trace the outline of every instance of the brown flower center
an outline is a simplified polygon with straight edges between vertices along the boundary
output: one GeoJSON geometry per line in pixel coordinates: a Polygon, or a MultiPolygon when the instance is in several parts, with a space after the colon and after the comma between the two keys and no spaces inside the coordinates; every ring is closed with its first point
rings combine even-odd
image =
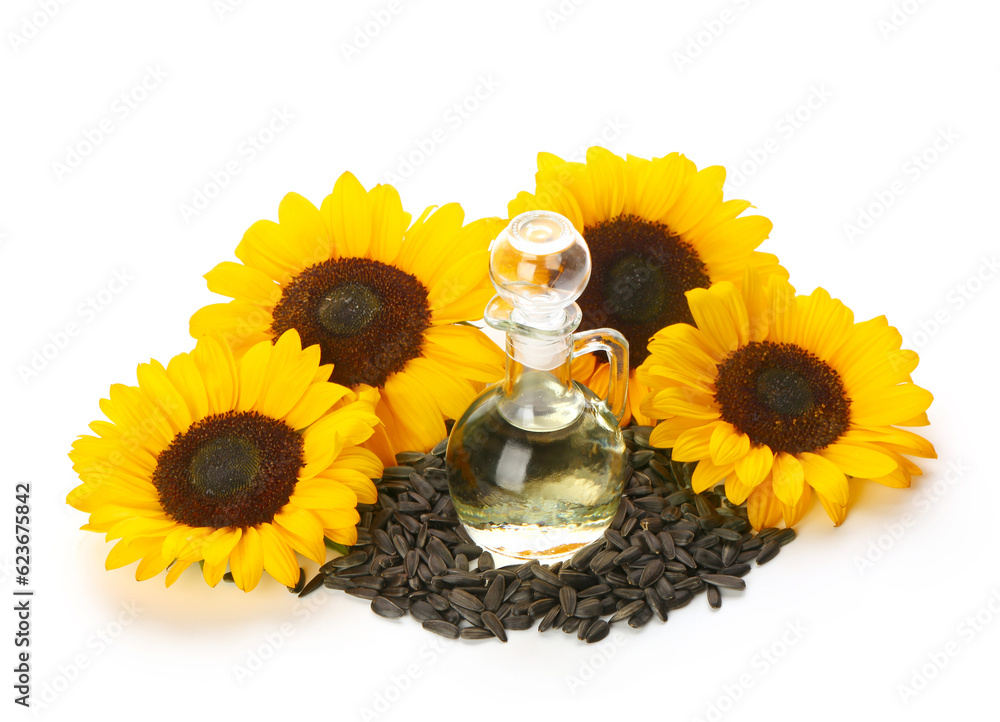
{"type": "Polygon", "coordinates": [[[838,439],[848,428],[850,403],[838,373],[822,360],[798,345],[766,342],[753,342],[734,352],[718,366],[715,397],[721,408],[722,418],[747,435],[754,444],[766,445],[776,452],[798,453],[819,451],[838,439]]]}
{"type": "Polygon", "coordinates": [[[296,485],[298,473],[303,464],[303,442],[301,436],[281,421],[252,412],[232,411],[204,418],[176,437],[158,457],[152,480],[165,511],[177,521],[192,527],[247,527],[271,521],[276,513],[287,503],[296,485]]]}
{"type": "Polygon", "coordinates": [[[325,261],[303,270],[283,290],[282,296],[274,310],[271,331],[274,339],[294,327],[302,338],[303,347],[318,344],[322,352],[322,364],[335,364],[331,381],[350,386],[363,383],[381,387],[390,375],[402,370],[410,359],[420,356],[424,331],[431,325],[427,289],[413,276],[392,266],[373,260],[353,257],[325,261]]]}
{"type": "Polygon", "coordinates": [[[579,300],[583,314],[583,326],[590,328],[609,326],[621,332],[630,343],[630,368],[637,368],[648,356],[647,344],[650,338],[663,327],[675,323],[694,323],[684,293],[693,288],[706,288],[711,284],[705,266],[694,249],[661,223],[641,219],[635,216],[620,216],[585,228],[583,234],[591,252],[593,269],[590,282],[579,300]]]}

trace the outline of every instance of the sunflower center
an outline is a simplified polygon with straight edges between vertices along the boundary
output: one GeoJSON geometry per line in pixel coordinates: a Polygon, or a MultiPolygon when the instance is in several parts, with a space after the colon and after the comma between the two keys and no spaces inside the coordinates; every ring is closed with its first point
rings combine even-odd
{"type": "Polygon", "coordinates": [[[822,360],[799,346],[765,341],[751,343],[733,353],[719,365],[716,383],[716,399],[720,406],[722,418],[750,437],[752,443],[766,445],[776,452],[781,451],[794,454],[821,450],[841,436],[848,428],[850,403],[838,373],[822,360]]]}
{"type": "Polygon", "coordinates": [[[578,301],[584,314],[583,325],[590,327],[611,326],[620,331],[630,343],[630,367],[635,368],[649,356],[647,345],[650,337],[663,327],[675,323],[694,323],[684,293],[693,288],[706,288],[711,284],[706,268],[693,247],[671,231],[664,224],[628,215],[607,220],[585,228],[583,234],[591,252],[593,269],[590,283],[578,301]]]}
{"type": "Polygon", "coordinates": [[[285,287],[272,315],[271,333],[274,339],[293,327],[301,336],[303,346],[320,345],[322,364],[335,364],[331,381],[350,386],[363,383],[382,387],[389,376],[401,370],[410,359],[420,356],[424,331],[431,325],[427,289],[414,276],[395,267],[375,260],[354,257],[328,260],[304,269],[285,287]]]}
{"type": "Polygon", "coordinates": [[[353,281],[348,281],[332,287],[317,304],[316,315],[323,328],[335,335],[353,335],[359,333],[371,323],[383,309],[381,299],[370,287],[353,281]]]}
{"type": "Polygon", "coordinates": [[[235,496],[251,488],[260,468],[260,450],[246,438],[238,436],[222,436],[208,440],[200,446],[191,460],[189,467],[190,485],[198,492],[208,497],[227,498],[235,496]]]}
{"type": "Polygon", "coordinates": [[[294,489],[304,457],[302,437],[281,421],[252,412],[230,412],[205,417],[174,438],[170,444],[158,457],[152,480],[164,509],[174,520],[193,527],[247,527],[271,521],[276,513],[287,503],[294,489]]]}
{"type": "Polygon", "coordinates": [[[807,379],[794,371],[783,368],[768,368],[760,371],[757,377],[756,384],[757,396],[763,404],[779,415],[801,415],[809,411],[814,406],[814,398],[807,379]]]}

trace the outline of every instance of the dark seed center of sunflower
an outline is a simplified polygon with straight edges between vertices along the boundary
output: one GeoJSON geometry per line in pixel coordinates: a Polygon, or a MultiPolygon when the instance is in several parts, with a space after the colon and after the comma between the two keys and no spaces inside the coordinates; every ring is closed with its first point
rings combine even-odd
{"type": "Polygon", "coordinates": [[[294,489],[304,459],[302,437],[282,422],[256,413],[231,411],[202,419],[174,438],[171,443],[158,457],[152,480],[164,509],[174,520],[193,527],[247,527],[271,521],[276,513],[287,503],[294,489]]]}
{"type": "Polygon", "coordinates": [[[330,288],[317,304],[316,315],[321,325],[333,335],[353,335],[359,333],[371,323],[383,309],[380,297],[369,287],[353,281],[349,281],[330,288]]]}
{"type": "Polygon", "coordinates": [[[644,323],[655,319],[662,313],[667,303],[667,296],[663,269],[648,258],[636,256],[628,256],[615,263],[607,273],[606,287],[609,310],[617,317],[633,323],[644,323]]]}
{"type": "Polygon", "coordinates": [[[246,438],[234,436],[225,436],[207,440],[197,451],[192,458],[189,468],[190,483],[194,490],[208,497],[226,498],[234,496],[251,488],[259,471],[260,463],[260,450],[246,438]]]}
{"type": "Polygon", "coordinates": [[[776,452],[798,453],[819,451],[832,443],[846,431],[849,424],[850,402],[838,373],[825,362],[799,346],[764,341],[751,343],[736,351],[718,366],[716,384],[716,399],[720,406],[722,418],[750,437],[752,443],[766,445],[776,452]]]}
{"type": "Polygon", "coordinates": [[[611,326],[620,331],[630,343],[630,367],[635,368],[649,356],[647,345],[650,337],[663,327],[675,323],[694,323],[684,293],[693,288],[706,288],[711,284],[706,268],[694,248],[663,224],[629,215],[606,220],[584,229],[584,236],[591,251],[593,269],[590,283],[578,301],[584,314],[583,325],[590,327],[611,326]]]}
{"type": "Polygon", "coordinates": [[[272,315],[271,333],[274,340],[287,330],[295,328],[301,336],[303,346],[320,345],[322,364],[334,364],[333,381],[350,386],[363,383],[381,387],[390,375],[402,370],[408,361],[421,355],[424,331],[431,325],[427,289],[414,276],[395,267],[375,260],[352,257],[325,261],[303,270],[285,287],[272,315]]]}
{"type": "Polygon", "coordinates": [[[763,404],[779,415],[801,415],[806,413],[814,406],[814,398],[808,381],[804,377],[792,370],[781,368],[767,368],[760,371],[757,377],[756,386],[757,396],[763,404]]]}

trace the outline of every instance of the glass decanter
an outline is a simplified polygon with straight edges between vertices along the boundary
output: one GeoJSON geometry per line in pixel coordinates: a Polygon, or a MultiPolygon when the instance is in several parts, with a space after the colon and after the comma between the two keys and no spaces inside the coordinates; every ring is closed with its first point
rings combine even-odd
{"type": "Polygon", "coordinates": [[[459,519],[477,545],[504,556],[555,562],[601,536],[618,510],[626,468],[625,448],[619,426],[626,399],[628,375],[628,344],[623,336],[611,328],[574,333],[583,316],[575,301],[585,289],[591,270],[590,252],[582,236],[564,216],[546,211],[531,211],[515,217],[491,246],[490,275],[498,294],[487,306],[484,317],[490,326],[506,333],[506,378],[480,395],[454,425],[445,455],[451,496],[459,519]],[[573,356],[597,351],[606,352],[610,365],[609,389],[604,400],[570,377],[573,356]]]}

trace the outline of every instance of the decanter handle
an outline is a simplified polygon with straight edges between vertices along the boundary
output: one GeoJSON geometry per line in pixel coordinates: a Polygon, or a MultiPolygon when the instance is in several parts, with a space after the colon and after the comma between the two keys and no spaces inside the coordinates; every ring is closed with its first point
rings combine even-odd
{"type": "Polygon", "coordinates": [[[628,356],[629,352],[627,340],[618,332],[609,328],[601,328],[573,334],[574,347],[573,356],[600,351],[605,352],[610,360],[609,388],[604,400],[615,418],[620,421],[624,413],[627,398],[629,369],[628,356]]]}

